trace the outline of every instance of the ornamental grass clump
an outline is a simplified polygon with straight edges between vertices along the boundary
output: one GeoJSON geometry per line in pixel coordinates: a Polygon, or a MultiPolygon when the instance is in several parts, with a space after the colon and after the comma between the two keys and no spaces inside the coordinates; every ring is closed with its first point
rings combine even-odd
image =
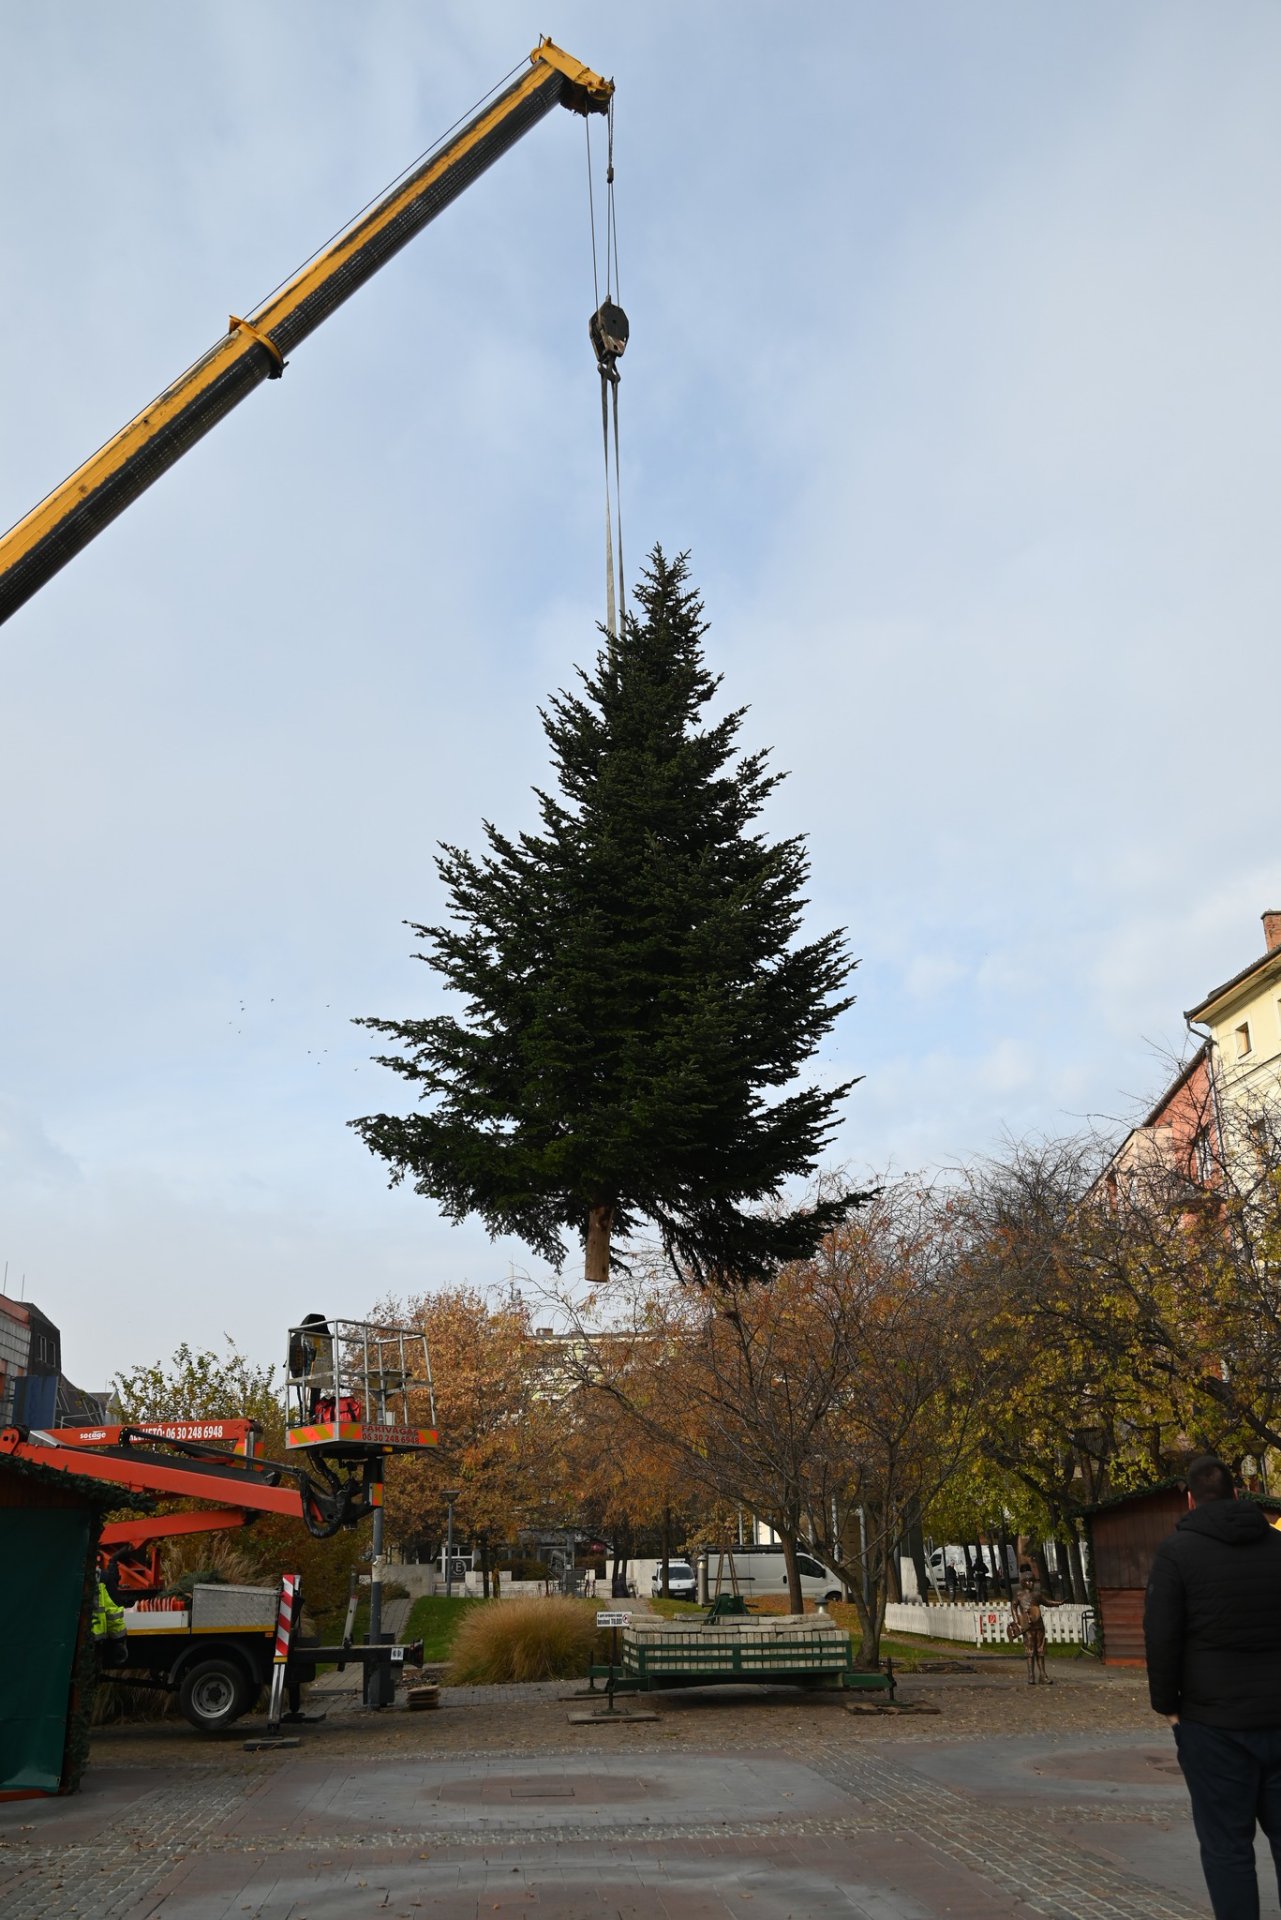
{"type": "Polygon", "coordinates": [[[587,1676],[597,1644],[594,1607],[570,1598],[553,1597],[490,1601],[472,1608],[459,1627],[446,1677],[451,1684],[501,1684],[587,1676]]]}

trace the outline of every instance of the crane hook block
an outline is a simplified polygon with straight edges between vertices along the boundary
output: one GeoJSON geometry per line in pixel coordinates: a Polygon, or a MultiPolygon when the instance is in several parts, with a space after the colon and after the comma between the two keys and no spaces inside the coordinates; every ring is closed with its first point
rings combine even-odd
{"type": "Polygon", "coordinates": [[[607,298],[589,320],[589,335],[602,377],[616,384],[620,378],[616,363],[625,350],[629,337],[629,325],[626,314],[619,306],[607,298]]]}

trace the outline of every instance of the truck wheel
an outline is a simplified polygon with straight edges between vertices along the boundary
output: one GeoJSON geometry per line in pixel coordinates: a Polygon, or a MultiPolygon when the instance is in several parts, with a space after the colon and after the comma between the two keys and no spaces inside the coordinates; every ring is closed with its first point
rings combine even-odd
{"type": "Polygon", "coordinates": [[[231,1725],[245,1710],[249,1700],[250,1688],[248,1677],[240,1663],[230,1658],[212,1658],[194,1664],[183,1674],[179,1688],[179,1703],[181,1712],[198,1731],[219,1732],[231,1725]]]}

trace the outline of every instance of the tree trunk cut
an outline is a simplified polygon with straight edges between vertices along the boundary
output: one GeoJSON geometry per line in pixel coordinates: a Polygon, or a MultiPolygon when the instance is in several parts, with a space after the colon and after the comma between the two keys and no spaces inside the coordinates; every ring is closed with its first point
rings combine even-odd
{"type": "Polygon", "coordinates": [[[613,1202],[603,1201],[593,1205],[589,1210],[585,1250],[585,1281],[590,1286],[605,1285],[610,1277],[610,1242],[614,1211],[613,1202]]]}

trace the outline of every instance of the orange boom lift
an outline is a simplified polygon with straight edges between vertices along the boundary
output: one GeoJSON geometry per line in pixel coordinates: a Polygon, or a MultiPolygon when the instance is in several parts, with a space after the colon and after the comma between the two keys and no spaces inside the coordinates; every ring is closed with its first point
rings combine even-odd
{"type": "MultiPolygon", "coordinates": [[[[285,1692],[294,1703],[319,1661],[358,1662],[377,1685],[370,1704],[388,1704],[394,1669],[407,1658],[421,1660],[421,1648],[382,1644],[371,1621],[374,1645],[304,1646],[298,1636],[301,1607],[298,1575],[286,1575],[280,1589],[196,1587],[191,1597],[162,1593],[160,1543],[175,1536],[250,1525],[263,1512],[299,1520],[314,1537],[327,1538],[373,1514],[380,1535],[383,1467],[388,1456],[431,1449],[438,1441],[428,1349],[422,1331],[310,1316],[290,1334],[286,1394],[287,1462],[260,1455],[261,1426],[248,1419],[174,1421],[45,1430],[12,1427],[0,1432],[0,1456],[116,1486],[123,1492],[196,1501],[193,1508],[107,1523],[100,1536],[100,1555],[116,1581],[126,1620],[127,1660],[101,1677],[175,1692],[188,1719],[201,1730],[220,1731],[246,1711],[264,1685],[272,1684],[271,1722],[278,1726],[285,1692]]],[[[375,1568],[378,1573],[381,1541],[375,1537],[375,1568]]]]}

